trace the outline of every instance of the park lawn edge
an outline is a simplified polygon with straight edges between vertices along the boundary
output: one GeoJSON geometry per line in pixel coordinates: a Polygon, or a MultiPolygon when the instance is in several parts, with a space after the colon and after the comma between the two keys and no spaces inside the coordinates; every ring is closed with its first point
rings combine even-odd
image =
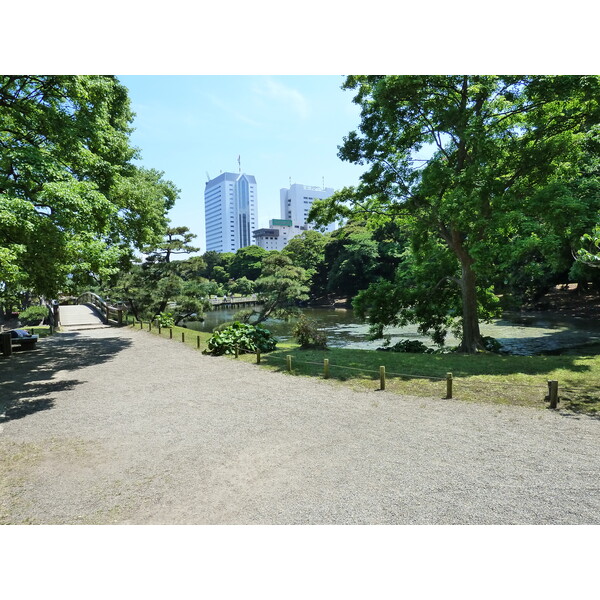
{"type": "MultiPolygon", "coordinates": [[[[600,416],[600,347],[591,347],[582,352],[552,356],[548,355],[529,356],[482,353],[471,355],[458,353],[438,354],[421,354],[382,352],[373,350],[334,348],[323,350],[307,350],[290,341],[279,342],[276,350],[261,355],[260,367],[287,374],[286,356],[291,355],[293,375],[323,378],[323,359],[328,357],[330,365],[330,382],[361,391],[379,389],[379,366],[386,366],[386,391],[404,395],[440,398],[446,398],[446,373],[452,373],[454,398],[462,401],[547,408],[548,380],[559,381],[559,409],[600,416]]],[[[173,341],[181,343],[181,332],[185,334],[185,343],[195,349],[200,336],[200,351],[206,350],[208,340],[212,334],[177,326],[173,328],[173,341]]],[[[240,354],[238,360],[256,364],[256,354],[240,354]]],[[[169,338],[169,328],[162,328],[161,337],[169,338]]],[[[158,334],[158,329],[153,325],[151,333],[158,334]]],[[[139,322],[129,327],[139,329],[139,322]]],[[[144,322],[143,329],[148,332],[148,324],[144,322]]],[[[225,358],[235,359],[232,355],[225,358]]]]}

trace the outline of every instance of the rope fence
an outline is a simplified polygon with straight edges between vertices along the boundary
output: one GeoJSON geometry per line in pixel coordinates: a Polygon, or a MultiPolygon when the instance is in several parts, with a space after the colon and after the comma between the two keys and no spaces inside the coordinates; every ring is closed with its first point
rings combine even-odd
{"type": "MultiPolygon", "coordinates": [[[[380,383],[379,390],[386,390],[387,378],[391,377],[411,380],[416,379],[422,379],[434,382],[446,382],[446,399],[453,398],[456,385],[473,389],[485,387],[504,388],[517,388],[534,390],[542,394],[547,391],[543,399],[550,404],[550,408],[556,408],[559,401],[558,386],[558,380],[548,380],[545,385],[541,384],[522,384],[509,382],[468,380],[462,377],[456,377],[451,373],[446,373],[446,377],[408,373],[399,373],[392,371],[387,371],[385,365],[380,365],[379,370],[330,363],[328,358],[324,358],[323,362],[309,361],[297,361],[292,355],[280,356],[269,354],[267,356],[268,361],[280,362],[284,365],[287,372],[293,373],[293,364],[321,367],[323,379],[328,379],[331,375],[331,369],[338,369],[374,375],[374,379],[379,376],[380,383]]],[[[261,364],[263,357],[260,350],[241,347],[235,347],[233,357],[238,358],[240,354],[256,354],[256,364],[261,364]]],[[[564,387],[560,391],[575,393],[579,392],[590,393],[598,388],[564,387]]],[[[163,329],[169,329],[169,339],[173,339],[173,327],[164,328],[157,324],[157,331],[160,336],[163,329]]],[[[196,335],[196,348],[201,350],[201,342],[200,335],[196,335]]],[[[181,342],[186,343],[186,332],[181,331],[181,342]]],[[[147,323],[147,331],[152,331],[152,323],[147,323]]],[[[140,329],[144,329],[144,321],[139,322],[140,329]]],[[[187,339],[191,341],[190,334],[187,339]]]]}

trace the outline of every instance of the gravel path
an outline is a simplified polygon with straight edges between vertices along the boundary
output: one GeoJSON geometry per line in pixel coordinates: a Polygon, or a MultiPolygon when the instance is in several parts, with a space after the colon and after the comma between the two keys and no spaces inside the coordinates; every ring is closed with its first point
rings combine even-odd
{"type": "Polygon", "coordinates": [[[8,408],[0,420],[0,523],[75,524],[600,524],[600,420],[542,410],[399,396],[385,392],[354,392],[335,383],[267,371],[250,364],[205,356],[185,345],[133,329],[101,329],[63,334],[41,341],[36,352],[22,352],[0,362],[1,401],[8,408]]]}

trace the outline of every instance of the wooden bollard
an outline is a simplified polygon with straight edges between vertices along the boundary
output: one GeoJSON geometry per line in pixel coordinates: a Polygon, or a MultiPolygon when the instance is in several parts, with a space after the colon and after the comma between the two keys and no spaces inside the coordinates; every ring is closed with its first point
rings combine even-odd
{"type": "Polygon", "coordinates": [[[261,349],[257,348],[256,353],[256,364],[260,364],[261,360],[261,355],[260,350],[261,349]]]}
{"type": "Polygon", "coordinates": [[[286,359],[287,371],[290,372],[291,372],[292,368],[292,356],[290,355],[286,355],[286,359]]]}
{"type": "Polygon", "coordinates": [[[239,355],[239,347],[237,346],[235,346],[235,358],[237,359],[239,355]]]}
{"type": "Polygon", "coordinates": [[[329,359],[325,358],[324,361],[324,368],[323,375],[325,379],[328,379],[330,375],[329,368],[329,359]]]}
{"type": "Polygon", "coordinates": [[[181,340],[183,344],[185,341],[185,332],[181,332],[181,340]]]}
{"type": "Polygon", "coordinates": [[[144,321],[140,320],[140,329],[143,329],[143,322],[144,321]]]}
{"type": "Polygon", "coordinates": [[[446,398],[448,399],[452,399],[453,395],[453,377],[452,373],[448,372],[446,376],[446,383],[447,391],[446,398]]]}
{"type": "Polygon", "coordinates": [[[550,408],[555,409],[557,408],[558,398],[558,380],[549,380],[548,383],[549,390],[549,394],[550,408]]]}
{"type": "Polygon", "coordinates": [[[161,331],[162,329],[160,324],[159,322],[158,329],[158,334],[161,335],[161,331]]]}
{"type": "Polygon", "coordinates": [[[173,337],[173,332],[172,328],[169,328],[170,334],[170,339],[174,338],[173,337]]]}
{"type": "Polygon", "coordinates": [[[200,349],[200,337],[201,336],[197,335],[197,349],[200,349]]]}
{"type": "Polygon", "coordinates": [[[379,373],[380,371],[380,390],[385,390],[386,386],[385,366],[380,366],[379,373]]]}
{"type": "Polygon", "coordinates": [[[150,321],[148,325],[148,331],[151,332],[152,330],[152,321],[150,321]]]}

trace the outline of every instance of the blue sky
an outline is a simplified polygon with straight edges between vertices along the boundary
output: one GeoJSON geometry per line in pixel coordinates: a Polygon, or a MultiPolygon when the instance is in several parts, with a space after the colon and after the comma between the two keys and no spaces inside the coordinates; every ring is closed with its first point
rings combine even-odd
{"type": "Polygon", "coordinates": [[[208,173],[212,179],[223,171],[237,172],[240,155],[242,171],[255,176],[257,181],[259,226],[267,226],[269,218],[279,218],[279,189],[293,183],[338,188],[356,184],[364,168],[341,161],[336,155],[343,138],[359,124],[359,108],[352,102],[353,92],[340,89],[345,77],[327,75],[305,76],[209,76],[166,76],[140,75],[136,76],[119,76],[120,81],[128,88],[133,110],[136,114],[131,142],[141,151],[141,165],[159,170],[181,190],[180,198],[169,214],[173,226],[185,225],[198,236],[196,242],[205,250],[204,213],[204,187],[208,173]]]}

